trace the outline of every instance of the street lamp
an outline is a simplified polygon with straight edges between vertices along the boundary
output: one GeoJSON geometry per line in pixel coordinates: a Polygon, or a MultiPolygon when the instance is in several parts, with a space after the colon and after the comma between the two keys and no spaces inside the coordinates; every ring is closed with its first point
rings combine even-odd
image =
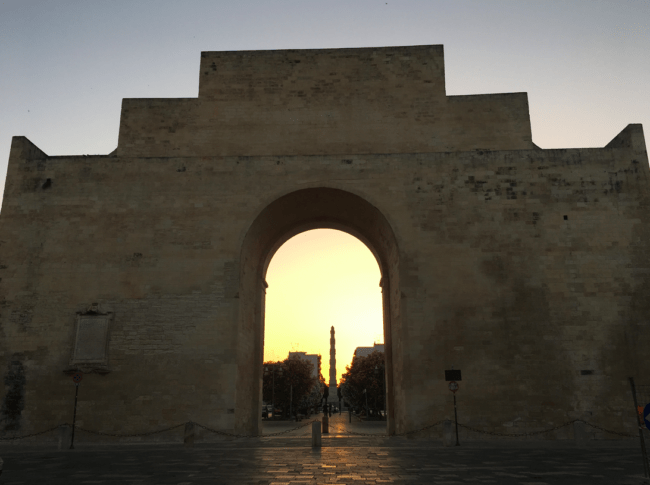
{"type": "MultiPolygon", "coordinates": [[[[294,375],[290,367],[287,368],[288,374],[287,378],[288,377],[290,385],[290,412],[289,419],[291,419],[293,415],[293,385],[294,375]]],[[[280,368],[278,373],[281,377],[282,375],[282,368],[280,368]]]]}
{"type": "Polygon", "coordinates": [[[368,404],[367,389],[364,389],[363,393],[365,394],[366,404],[366,419],[370,418],[369,417],[369,408],[368,404]]]}
{"type": "MultiPolygon", "coordinates": [[[[274,420],[275,418],[275,409],[274,388],[274,382],[276,366],[277,365],[273,364],[271,374],[272,372],[272,414],[274,420]]],[[[269,367],[265,367],[264,369],[265,375],[268,375],[269,371],[269,367]]],[[[281,378],[282,375],[282,370],[281,366],[278,370],[278,373],[281,378]]]]}
{"type": "MultiPolygon", "coordinates": [[[[381,378],[381,382],[382,386],[381,385],[382,393],[382,400],[384,401],[383,405],[383,409],[385,415],[386,414],[385,410],[386,406],[386,399],[384,387],[384,376],[382,372],[381,378]]],[[[375,366],[374,372],[377,376],[380,372],[379,366],[375,366]]]]}
{"type": "Polygon", "coordinates": [[[342,414],[342,395],[341,384],[339,384],[339,386],[337,388],[337,395],[339,403],[339,414],[342,414]]]}

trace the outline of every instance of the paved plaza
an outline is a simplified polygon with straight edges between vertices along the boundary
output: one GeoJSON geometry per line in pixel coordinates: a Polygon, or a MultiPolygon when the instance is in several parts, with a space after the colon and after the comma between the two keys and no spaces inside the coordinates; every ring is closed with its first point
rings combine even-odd
{"type": "MultiPolygon", "coordinates": [[[[215,443],[196,443],[193,448],[184,447],[181,443],[162,445],[124,445],[102,446],[86,444],[81,433],[74,450],[58,451],[54,448],[0,446],[0,455],[4,460],[4,472],[0,479],[0,484],[169,484],[182,485],[205,484],[252,484],[281,485],[315,483],[359,484],[368,483],[548,485],[645,484],[638,440],[592,443],[586,448],[578,448],[571,442],[549,443],[502,440],[495,442],[469,442],[457,447],[444,447],[437,441],[382,436],[384,423],[348,423],[348,416],[332,416],[332,434],[323,437],[323,448],[310,448],[310,426],[276,436],[248,439],[233,439],[215,443]],[[371,436],[352,435],[351,432],[364,432],[371,436]]],[[[265,423],[265,434],[277,433],[303,423],[265,423]]]]}

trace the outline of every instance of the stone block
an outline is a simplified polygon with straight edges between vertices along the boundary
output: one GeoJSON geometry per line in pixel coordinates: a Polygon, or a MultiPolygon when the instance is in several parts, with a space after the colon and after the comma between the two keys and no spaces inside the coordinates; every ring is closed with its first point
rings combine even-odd
{"type": "Polygon", "coordinates": [[[318,420],[312,422],[312,429],[311,442],[313,448],[320,448],[322,445],[321,424],[318,420]]]}
{"type": "Polygon", "coordinates": [[[185,424],[184,433],[184,446],[190,448],[194,446],[195,436],[195,425],[192,421],[185,424]]]}
{"type": "Polygon", "coordinates": [[[454,446],[456,442],[455,435],[454,423],[450,420],[445,420],[443,424],[443,446],[447,447],[454,446]]]}
{"type": "Polygon", "coordinates": [[[591,439],[590,427],[586,423],[579,421],[573,422],[573,430],[575,443],[578,448],[588,448],[591,439]]]}

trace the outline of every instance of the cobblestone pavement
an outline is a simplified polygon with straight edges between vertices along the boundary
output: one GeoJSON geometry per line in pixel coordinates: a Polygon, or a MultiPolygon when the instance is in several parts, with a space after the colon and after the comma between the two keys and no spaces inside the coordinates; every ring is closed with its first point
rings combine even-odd
{"type": "MultiPolygon", "coordinates": [[[[350,417],[346,412],[342,414],[333,414],[329,419],[329,435],[332,437],[355,437],[360,435],[358,434],[382,435],[386,434],[386,421],[372,421],[364,422],[355,416],[350,417]]],[[[291,429],[306,423],[314,419],[323,420],[323,413],[297,423],[284,421],[275,422],[271,421],[263,421],[263,434],[269,434],[291,429]]],[[[288,432],[286,435],[294,437],[299,436],[311,436],[311,429],[308,425],[298,430],[288,432]]]]}
{"type": "MultiPolygon", "coordinates": [[[[183,485],[206,484],[257,484],[276,485],[328,483],[346,484],[373,483],[446,484],[589,485],[644,484],[643,471],[638,442],[634,440],[604,443],[592,443],[588,448],[578,449],[570,442],[514,442],[510,441],[461,443],[459,447],[445,448],[437,441],[407,439],[402,437],[346,437],[343,419],[332,419],[332,427],[343,430],[323,437],[323,448],[314,450],[310,447],[309,426],[277,437],[237,439],[215,443],[196,444],[194,448],[184,448],[182,444],[93,446],[80,442],[73,450],[59,451],[29,447],[0,447],[0,455],[4,460],[4,472],[0,479],[0,484],[168,484],[183,485]]],[[[360,429],[382,432],[384,423],[348,424],[347,430],[360,429]]],[[[294,425],[301,423],[275,423],[264,428],[266,432],[294,425]]]]}

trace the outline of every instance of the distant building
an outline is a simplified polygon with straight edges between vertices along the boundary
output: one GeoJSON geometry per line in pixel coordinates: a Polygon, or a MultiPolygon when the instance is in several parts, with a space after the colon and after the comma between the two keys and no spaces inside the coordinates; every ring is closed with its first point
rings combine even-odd
{"type": "Polygon", "coordinates": [[[379,344],[375,343],[373,347],[357,347],[354,352],[353,357],[365,357],[376,351],[384,353],[384,344],[379,344]]]}
{"type": "Polygon", "coordinates": [[[289,352],[288,358],[299,358],[307,361],[312,363],[313,367],[312,376],[318,379],[321,370],[320,367],[321,356],[317,354],[306,354],[306,352],[289,352]]]}

